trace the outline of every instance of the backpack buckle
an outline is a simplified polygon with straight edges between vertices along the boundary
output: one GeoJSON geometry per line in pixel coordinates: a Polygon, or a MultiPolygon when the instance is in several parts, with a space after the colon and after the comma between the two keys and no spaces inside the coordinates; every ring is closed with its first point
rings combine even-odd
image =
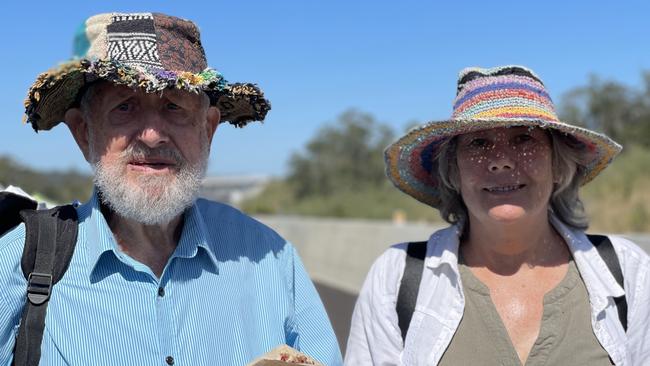
{"type": "Polygon", "coordinates": [[[52,285],[52,275],[48,274],[32,272],[28,277],[27,296],[29,301],[34,305],[40,305],[44,303],[49,299],[51,291],[52,285]]]}

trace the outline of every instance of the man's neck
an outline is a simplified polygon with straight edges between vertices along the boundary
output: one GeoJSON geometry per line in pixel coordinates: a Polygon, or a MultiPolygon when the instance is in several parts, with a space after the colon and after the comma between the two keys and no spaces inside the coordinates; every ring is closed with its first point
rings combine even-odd
{"type": "Polygon", "coordinates": [[[183,216],[182,214],[165,224],[157,225],[145,225],[130,219],[124,218],[106,207],[102,207],[102,211],[121,251],[122,251],[134,259],[148,266],[159,279],[170,257],[178,245],[182,231],[183,223],[183,216]]]}

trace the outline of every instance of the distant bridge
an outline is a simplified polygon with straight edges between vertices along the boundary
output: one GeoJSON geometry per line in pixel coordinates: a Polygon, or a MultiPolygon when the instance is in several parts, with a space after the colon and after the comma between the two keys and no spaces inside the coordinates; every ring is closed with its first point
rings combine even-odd
{"type": "Polygon", "coordinates": [[[255,196],[262,192],[266,185],[270,182],[271,178],[267,176],[215,176],[211,177],[207,177],[203,180],[199,194],[202,197],[236,206],[238,206],[244,200],[255,196]]]}

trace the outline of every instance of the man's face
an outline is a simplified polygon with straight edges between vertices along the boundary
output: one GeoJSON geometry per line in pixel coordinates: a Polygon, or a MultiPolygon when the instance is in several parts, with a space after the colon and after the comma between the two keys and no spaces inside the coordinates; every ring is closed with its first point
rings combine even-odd
{"type": "Polygon", "coordinates": [[[206,169],[211,139],[218,123],[219,114],[217,109],[210,106],[206,95],[172,89],[166,90],[162,93],[148,93],[103,82],[93,87],[88,103],[83,103],[81,115],[87,126],[87,148],[80,145],[85,155],[95,170],[95,181],[105,202],[120,215],[147,224],[160,224],[169,221],[178,215],[193,202],[206,169]]]}

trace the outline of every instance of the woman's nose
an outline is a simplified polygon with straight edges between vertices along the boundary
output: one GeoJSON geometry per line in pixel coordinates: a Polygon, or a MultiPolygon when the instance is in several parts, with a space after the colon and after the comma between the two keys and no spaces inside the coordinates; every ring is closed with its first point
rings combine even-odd
{"type": "Polygon", "coordinates": [[[488,170],[491,172],[497,173],[497,172],[513,170],[515,167],[515,161],[512,157],[510,152],[503,148],[496,148],[494,152],[488,157],[489,161],[488,166],[488,170]]]}

